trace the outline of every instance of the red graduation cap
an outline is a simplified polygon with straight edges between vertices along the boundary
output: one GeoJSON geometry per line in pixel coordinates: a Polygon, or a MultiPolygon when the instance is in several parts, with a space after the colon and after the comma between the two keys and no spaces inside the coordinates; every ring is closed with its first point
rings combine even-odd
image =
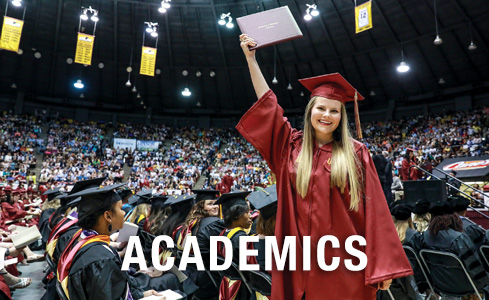
{"type": "Polygon", "coordinates": [[[317,96],[339,101],[344,104],[350,101],[354,101],[355,116],[355,120],[357,131],[357,137],[362,138],[358,108],[357,101],[366,99],[340,74],[338,73],[328,74],[319,76],[302,79],[298,81],[311,92],[311,98],[317,96]]]}

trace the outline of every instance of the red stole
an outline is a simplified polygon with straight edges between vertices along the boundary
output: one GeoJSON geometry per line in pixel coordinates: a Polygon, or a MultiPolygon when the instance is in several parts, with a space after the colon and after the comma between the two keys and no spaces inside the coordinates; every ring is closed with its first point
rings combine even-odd
{"type": "Polygon", "coordinates": [[[72,248],[72,246],[81,234],[81,228],[73,237],[70,241],[65,250],[61,256],[59,260],[57,274],[58,272],[58,279],[62,287],[65,294],[69,300],[68,283],[68,277],[74,258],[80,249],[81,250],[85,246],[95,242],[102,242],[108,245],[110,244],[110,237],[106,235],[92,235],[88,236],[81,240],[72,248]]]}

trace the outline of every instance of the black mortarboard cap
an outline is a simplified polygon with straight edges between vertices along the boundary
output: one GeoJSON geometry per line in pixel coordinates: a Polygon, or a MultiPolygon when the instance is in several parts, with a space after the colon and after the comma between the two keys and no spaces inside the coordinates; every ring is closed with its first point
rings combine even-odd
{"type": "Polygon", "coordinates": [[[412,212],[416,214],[421,215],[428,213],[428,211],[430,207],[431,202],[427,199],[418,199],[414,204],[412,207],[412,212]]]}
{"type": "Polygon", "coordinates": [[[219,191],[215,190],[197,189],[196,190],[192,190],[192,192],[196,194],[195,202],[197,202],[205,200],[214,200],[218,198],[219,198],[219,191]]]}
{"type": "Polygon", "coordinates": [[[220,205],[220,210],[221,216],[222,218],[223,211],[226,211],[232,207],[236,205],[248,205],[246,201],[246,197],[250,194],[250,192],[240,191],[233,191],[233,192],[222,194],[219,199],[215,202],[216,205],[220,205]]]}
{"type": "Polygon", "coordinates": [[[48,196],[47,200],[50,201],[54,200],[56,197],[63,194],[60,190],[60,187],[56,187],[58,188],[50,189],[48,190],[43,193],[43,195],[47,195],[48,196]]]}
{"type": "Polygon", "coordinates": [[[411,217],[412,203],[408,203],[408,202],[404,200],[400,200],[392,203],[391,202],[390,209],[391,215],[395,217],[396,219],[401,221],[409,219],[411,217]]]}
{"type": "Polygon", "coordinates": [[[432,216],[440,215],[451,214],[455,212],[454,207],[454,203],[447,200],[435,200],[437,201],[432,201],[429,210],[428,210],[432,216]]]}
{"type": "Polygon", "coordinates": [[[190,210],[194,203],[195,197],[195,195],[179,195],[171,201],[170,206],[171,204],[172,211],[190,212],[190,210]]]}
{"type": "Polygon", "coordinates": [[[246,197],[254,208],[259,210],[261,215],[264,219],[268,219],[276,214],[277,208],[277,196],[276,185],[272,185],[272,186],[253,192],[246,197]]]}
{"type": "Polygon", "coordinates": [[[86,189],[93,188],[97,188],[101,186],[106,177],[100,177],[98,178],[85,180],[81,181],[77,181],[73,187],[68,194],[71,195],[79,192],[86,189]]]}
{"type": "Polygon", "coordinates": [[[117,192],[121,198],[122,199],[124,199],[125,198],[133,195],[133,191],[129,189],[123,189],[125,190],[121,190],[117,191],[117,192]]]}
{"type": "Polygon", "coordinates": [[[152,196],[153,189],[146,189],[138,192],[136,194],[129,198],[128,203],[129,205],[133,205],[133,204],[137,205],[150,202],[149,200],[152,196]]]}
{"type": "Polygon", "coordinates": [[[468,198],[461,196],[451,196],[453,197],[449,197],[449,201],[451,202],[454,207],[454,209],[456,212],[460,212],[466,210],[470,204],[470,200],[468,198]]]}
{"type": "Polygon", "coordinates": [[[72,205],[77,202],[78,208],[78,219],[81,220],[94,213],[102,209],[107,208],[111,205],[121,200],[120,196],[118,194],[115,190],[116,189],[126,184],[125,183],[121,183],[108,186],[101,188],[92,188],[86,189],[74,194],[68,196],[71,198],[76,198],[67,205],[72,205]]]}
{"type": "Polygon", "coordinates": [[[158,195],[156,196],[155,196],[150,199],[151,205],[156,205],[154,204],[161,205],[167,201],[169,197],[165,195],[158,195]]]}

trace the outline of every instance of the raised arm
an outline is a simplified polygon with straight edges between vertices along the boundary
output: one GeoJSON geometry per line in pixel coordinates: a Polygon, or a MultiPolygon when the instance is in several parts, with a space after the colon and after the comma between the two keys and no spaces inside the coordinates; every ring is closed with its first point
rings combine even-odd
{"type": "Polygon", "coordinates": [[[251,50],[248,48],[256,45],[256,42],[250,37],[246,34],[242,34],[240,37],[241,44],[240,45],[245,55],[248,65],[253,85],[258,99],[259,99],[270,89],[264,77],[256,60],[255,55],[255,50],[251,50]]]}

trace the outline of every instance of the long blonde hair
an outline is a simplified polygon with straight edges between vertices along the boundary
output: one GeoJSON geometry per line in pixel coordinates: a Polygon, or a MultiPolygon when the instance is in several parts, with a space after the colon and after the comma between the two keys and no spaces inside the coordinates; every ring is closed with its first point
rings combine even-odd
{"type": "Polygon", "coordinates": [[[149,206],[148,204],[138,204],[131,214],[130,218],[129,218],[128,222],[132,223],[137,224],[138,219],[142,214],[145,218],[146,217],[148,216],[149,206]]]}
{"type": "Polygon", "coordinates": [[[392,216],[396,229],[399,238],[401,242],[402,243],[403,243],[406,237],[406,232],[408,228],[414,229],[413,222],[411,218],[409,218],[406,220],[398,220],[393,216],[392,216]]]}
{"type": "MultiPolygon", "coordinates": [[[[350,133],[346,111],[344,104],[342,102],[341,107],[341,120],[340,124],[336,130],[339,130],[339,140],[334,140],[333,145],[331,167],[331,185],[340,189],[343,194],[349,182],[350,202],[350,210],[358,211],[359,204],[363,190],[361,180],[363,172],[361,164],[355,152],[351,134],[350,133]]],[[[315,142],[314,131],[311,121],[311,113],[316,101],[317,97],[312,97],[306,108],[304,119],[304,126],[302,148],[297,160],[297,173],[296,184],[299,195],[303,198],[307,195],[312,168],[313,160],[313,147],[315,142]]]]}

